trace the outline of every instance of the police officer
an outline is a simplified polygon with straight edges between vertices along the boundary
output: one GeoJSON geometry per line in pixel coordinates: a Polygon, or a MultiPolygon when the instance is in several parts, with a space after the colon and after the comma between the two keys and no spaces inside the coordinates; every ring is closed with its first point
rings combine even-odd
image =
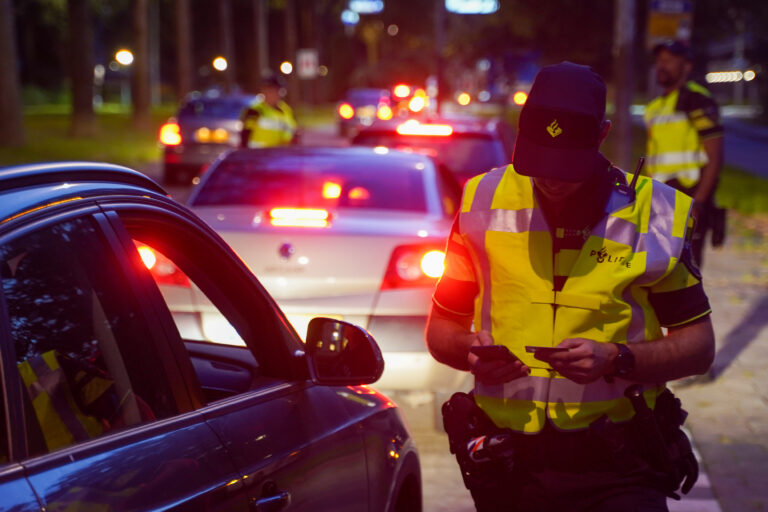
{"type": "Polygon", "coordinates": [[[605,115],[606,88],[602,78],[589,67],[565,62],[543,68],[537,75],[520,117],[512,165],[474,177],[465,184],[460,212],[447,242],[445,271],[436,287],[426,333],[428,349],[439,362],[475,374],[474,401],[498,428],[510,432],[514,439],[513,464],[483,476],[479,486],[469,485],[478,510],[572,511],[665,510],[669,488],[658,484],[658,471],[644,460],[644,449],[628,450],[635,440],[629,426],[636,411],[623,393],[636,383],[650,408],[665,391],[665,382],[707,371],[714,356],[714,336],[709,318],[710,308],[698,273],[687,258],[692,198],[660,182],[640,176],[632,188],[632,176],[612,166],[598,151],[611,126],[605,115]],[[481,358],[472,352],[471,346],[504,345],[517,357],[481,358]],[[609,432],[610,444],[597,432],[609,432]]]}
{"type": "Polygon", "coordinates": [[[718,106],[704,87],[688,79],[692,68],[692,52],[690,47],[682,41],[667,41],[654,46],[656,80],[663,90],[663,95],[654,99],[647,105],[644,116],[648,134],[647,147],[647,171],[649,175],[674,187],[693,197],[696,222],[692,245],[694,261],[701,267],[705,237],[715,213],[714,196],[723,159],[723,128],[719,120],[718,106]]]}
{"type": "Polygon", "coordinates": [[[289,144],[293,142],[296,135],[297,125],[291,108],[282,98],[285,92],[285,88],[279,76],[270,74],[263,78],[261,84],[261,97],[242,113],[241,119],[243,124],[241,135],[241,147],[265,147],[289,144]]]}

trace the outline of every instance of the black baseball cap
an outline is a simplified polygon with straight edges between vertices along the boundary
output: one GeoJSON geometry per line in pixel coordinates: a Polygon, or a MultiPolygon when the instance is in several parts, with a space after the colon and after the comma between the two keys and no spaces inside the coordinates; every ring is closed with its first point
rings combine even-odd
{"type": "Polygon", "coordinates": [[[693,51],[689,44],[681,40],[667,40],[656,44],[653,48],[653,54],[655,58],[662,51],[667,51],[674,55],[683,57],[690,61],[693,57],[693,51]]]}
{"type": "Polygon", "coordinates": [[[571,182],[585,181],[604,168],[605,159],[599,152],[600,138],[606,103],[606,86],[602,78],[590,67],[565,61],[558,64],[542,68],[535,77],[530,93],[520,115],[512,162],[516,172],[526,176],[550,178],[571,182]]]}

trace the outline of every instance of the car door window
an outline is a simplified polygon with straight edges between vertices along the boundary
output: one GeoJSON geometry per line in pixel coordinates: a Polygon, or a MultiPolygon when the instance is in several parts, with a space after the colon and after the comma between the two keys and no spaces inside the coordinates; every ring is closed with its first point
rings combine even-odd
{"type": "Polygon", "coordinates": [[[163,364],[155,352],[153,339],[121,266],[93,217],[82,217],[41,229],[17,238],[0,246],[0,273],[18,374],[24,402],[29,450],[33,455],[52,451],[133,425],[173,415],[178,409],[163,364]]]}
{"type": "Polygon", "coordinates": [[[288,356],[304,346],[290,330],[287,322],[263,289],[255,281],[249,282],[247,271],[238,260],[191,225],[186,228],[179,219],[142,212],[119,211],[120,228],[131,241],[125,246],[133,249],[138,271],[151,274],[154,293],[163,317],[174,319],[169,328],[175,330],[174,337],[182,343],[198,381],[203,401],[207,403],[294,378],[294,370],[288,356]]]}

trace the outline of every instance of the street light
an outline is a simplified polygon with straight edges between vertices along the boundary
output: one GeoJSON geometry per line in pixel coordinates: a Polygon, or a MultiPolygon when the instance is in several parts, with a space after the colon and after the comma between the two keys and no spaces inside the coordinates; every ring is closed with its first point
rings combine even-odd
{"type": "Polygon", "coordinates": [[[293,71],[293,67],[292,63],[288,61],[283,61],[280,66],[280,70],[283,74],[288,75],[293,71]]]}
{"type": "Polygon", "coordinates": [[[228,65],[227,59],[221,56],[217,56],[219,57],[214,58],[212,64],[215,69],[219,71],[224,71],[227,69],[228,65]]]}
{"type": "MultiPolygon", "coordinates": [[[[134,62],[134,57],[131,51],[127,49],[120,49],[114,54],[115,61],[124,67],[127,68],[134,62]]],[[[127,70],[126,68],[126,72],[123,76],[120,82],[120,88],[121,104],[125,105],[130,103],[130,87],[127,70]]]]}
{"type": "Polygon", "coordinates": [[[115,54],[115,60],[120,64],[124,66],[128,66],[132,64],[134,60],[134,57],[131,51],[126,49],[120,49],[115,54]]]}

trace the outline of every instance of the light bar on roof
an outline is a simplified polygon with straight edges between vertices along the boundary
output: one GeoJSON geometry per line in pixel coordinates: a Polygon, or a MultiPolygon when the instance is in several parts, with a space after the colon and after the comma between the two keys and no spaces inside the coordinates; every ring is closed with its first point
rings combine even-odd
{"type": "Polygon", "coordinates": [[[443,124],[421,123],[413,119],[407,121],[396,128],[397,133],[401,135],[413,135],[436,136],[450,136],[453,132],[452,126],[447,124],[443,124]]]}

